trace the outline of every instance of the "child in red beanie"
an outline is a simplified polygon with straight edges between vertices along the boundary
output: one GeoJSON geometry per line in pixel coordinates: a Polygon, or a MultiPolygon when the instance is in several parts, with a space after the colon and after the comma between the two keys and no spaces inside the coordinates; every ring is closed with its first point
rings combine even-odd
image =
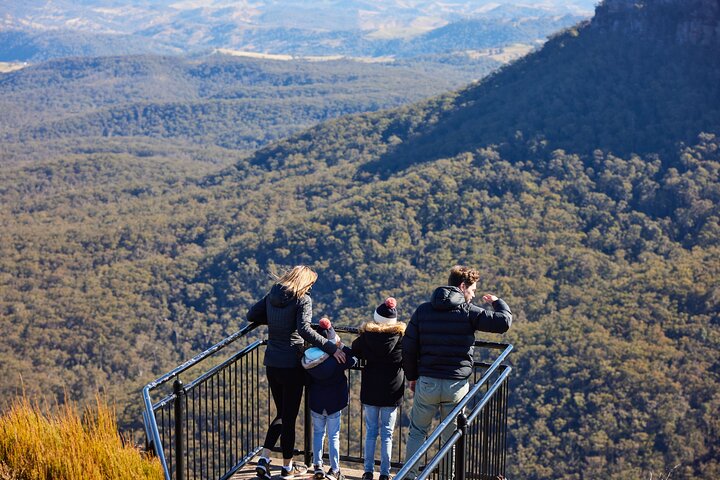
{"type": "Polygon", "coordinates": [[[341,417],[341,411],[347,406],[349,399],[348,379],[344,371],[355,365],[357,361],[349,348],[344,346],[328,318],[322,318],[319,323],[318,333],[337,345],[346,355],[346,362],[340,363],[334,357],[315,347],[306,350],[301,362],[311,378],[307,391],[310,406],[313,429],[314,479],[343,480],[345,476],[340,472],[339,463],[339,441],[341,417]],[[323,444],[327,430],[330,467],[326,474],[322,471],[323,463],[323,444]]]}

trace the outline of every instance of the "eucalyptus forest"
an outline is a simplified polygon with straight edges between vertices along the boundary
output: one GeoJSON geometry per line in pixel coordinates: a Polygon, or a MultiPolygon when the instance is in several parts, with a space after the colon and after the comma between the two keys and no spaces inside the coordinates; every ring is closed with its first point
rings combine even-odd
{"type": "Polygon", "coordinates": [[[316,269],[320,277],[312,292],[314,316],[329,316],[336,325],[358,326],[387,295],[397,298],[399,316],[406,321],[456,263],[476,266],[482,273],[477,289],[506,299],[516,319],[506,335],[483,334],[483,338],[513,343],[508,478],[537,479],[654,478],[672,469],[672,479],[720,479],[720,63],[718,34],[692,35],[694,22],[720,22],[718,8],[709,16],[703,2],[644,1],[644,9],[621,8],[626,2],[601,2],[593,19],[555,34],[543,47],[471,84],[435,85],[385,69],[336,64],[328,70],[306,65],[290,75],[278,65],[213,58],[200,65],[155,57],[96,59],[1,74],[0,228],[0,393],[7,400],[24,391],[29,397],[90,402],[99,391],[117,403],[120,428],[140,431],[141,386],[244,326],[247,309],[271,285],[271,273],[302,262],[316,269]],[[87,61],[103,70],[132,64],[141,72],[172,71],[173,88],[127,81],[116,95],[143,97],[131,104],[100,96],[68,80],[87,61]],[[61,83],[68,97],[32,95],[41,80],[61,83]]]}

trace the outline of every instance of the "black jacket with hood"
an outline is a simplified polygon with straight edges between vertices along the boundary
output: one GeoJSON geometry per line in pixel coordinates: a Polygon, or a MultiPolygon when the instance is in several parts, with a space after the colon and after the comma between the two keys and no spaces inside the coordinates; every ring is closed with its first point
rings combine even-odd
{"type": "Polygon", "coordinates": [[[280,284],[275,284],[267,295],[250,308],[247,314],[247,322],[254,322],[268,325],[268,342],[264,359],[264,365],[269,367],[284,368],[300,368],[300,359],[303,353],[303,340],[331,355],[337,350],[337,346],[320,335],[311,328],[312,314],[312,299],[307,295],[297,298],[280,284]]]}
{"type": "Polygon", "coordinates": [[[473,370],[473,358],[475,331],[503,333],[510,328],[512,321],[512,314],[507,304],[501,298],[492,303],[494,311],[488,311],[466,301],[461,290],[453,286],[446,286],[435,289],[431,302],[424,303],[418,307],[411,318],[402,341],[403,367],[408,380],[413,381],[422,376],[445,379],[464,379],[469,377],[473,370]]]}
{"type": "Polygon", "coordinates": [[[359,358],[366,360],[366,364],[362,371],[360,400],[364,404],[381,407],[398,406],[402,401],[404,390],[404,374],[402,368],[402,356],[401,339],[406,327],[402,322],[387,324],[368,322],[360,326],[360,335],[352,342],[352,351],[359,358]]]}

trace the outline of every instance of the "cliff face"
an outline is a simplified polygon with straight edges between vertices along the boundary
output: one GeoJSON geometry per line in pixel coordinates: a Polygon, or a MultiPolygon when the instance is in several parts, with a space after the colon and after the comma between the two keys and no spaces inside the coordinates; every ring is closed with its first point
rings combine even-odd
{"type": "Polygon", "coordinates": [[[606,0],[596,7],[596,14],[592,21],[592,28],[612,32],[625,32],[641,36],[649,36],[661,40],[684,44],[692,44],[708,46],[720,45],[720,0],[606,0]]]}

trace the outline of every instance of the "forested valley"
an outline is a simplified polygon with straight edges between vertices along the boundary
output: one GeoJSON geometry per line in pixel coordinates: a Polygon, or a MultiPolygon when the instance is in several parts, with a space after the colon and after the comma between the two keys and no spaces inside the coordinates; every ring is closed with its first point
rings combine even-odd
{"type": "Polygon", "coordinates": [[[88,137],[98,144],[111,137],[142,137],[250,151],[326,120],[343,115],[394,107],[444,92],[481,78],[502,63],[490,58],[465,59],[460,65],[447,65],[432,61],[370,63],[346,59],[324,61],[280,60],[214,54],[194,57],[141,55],[106,57],[72,57],[50,61],[0,75],[0,134],[7,153],[2,160],[4,164],[18,157],[25,158],[55,140],[68,140],[71,144],[88,137]]]}
{"type": "MultiPolygon", "coordinates": [[[[449,267],[459,262],[480,267],[483,275],[477,288],[504,297],[515,312],[514,326],[502,339],[513,344],[508,477],[529,479],[650,478],[674,468],[672,479],[720,478],[720,204],[720,38],[689,34],[698,20],[719,22],[720,11],[707,18],[706,2],[645,1],[643,9],[625,8],[620,0],[601,3],[593,20],[559,33],[539,50],[474,84],[417,103],[383,111],[342,116],[274,142],[243,143],[238,132],[218,120],[212,132],[203,133],[203,115],[184,104],[157,112],[164,126],[178,124],[177,138],[145,128],[123,138],[98,136],[99,115],[112,116],[116,110],[94,107],[83,112],[2,129],[7,138],[0,178],[0,316],[5,331],[0,346],[0,390],[7,399],[23,388],[28,395],[88,401],[100,390],[118,402],[122,427],[140,428],[141,386],[245,325],[244,313],[270,284],[269,273],[300,262],[314,266],[320,277],[312,292],[315,315],[327,315],[339,325],[358,326],[387,294],[396,297],[404,320],[445,278],[449,267]]],[[[3,93],[18,77],[0,75],[3,93]]],[[[214,119],[234,119],[225,110],[211,110],[214,119]]],[[[285,128],[266,140],[291,133],[285,128]]]]}

